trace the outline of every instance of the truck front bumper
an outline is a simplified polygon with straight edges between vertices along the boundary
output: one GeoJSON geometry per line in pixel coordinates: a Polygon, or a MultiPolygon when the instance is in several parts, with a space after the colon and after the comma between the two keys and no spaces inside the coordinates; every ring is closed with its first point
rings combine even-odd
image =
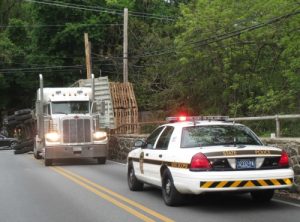
{"type": "Polygon", "coordinates": [[[91,158],[106,157],[107,155],[107,144],[91,144],[89,145],[67,145],[49,146],[45,147],[44,154],[44,158],[47,159],[58,159],[79,158],[91,158]]]}

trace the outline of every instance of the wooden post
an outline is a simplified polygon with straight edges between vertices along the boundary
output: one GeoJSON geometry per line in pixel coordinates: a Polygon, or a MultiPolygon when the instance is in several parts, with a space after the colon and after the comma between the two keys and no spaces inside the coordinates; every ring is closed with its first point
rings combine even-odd
{"type": "Polygon", "coordinates": [[[89,41],[88,34],[89,33],[84,33],[85,50],[86,61],[87,79],[90,79],[91,77],[92,70],[91,67],[91,45],[89,41]]]}
{"type": "Polygon", "coordinates": [[[124,8],[124,18],[123,35],[123,82],[126,83],[128,82],[128,9],[126,8],[124,8]]]}

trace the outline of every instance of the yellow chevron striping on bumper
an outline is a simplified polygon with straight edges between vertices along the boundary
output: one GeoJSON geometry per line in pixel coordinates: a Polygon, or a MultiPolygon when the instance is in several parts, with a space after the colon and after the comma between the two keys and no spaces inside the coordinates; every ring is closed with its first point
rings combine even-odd
{"type": "Polygon", "coordinates": [[[263,180],[257,180],[258,183],[262,186],[268,186],[268,184],[263,180]]]}
{"type": "Polygon", "coordinates": [[[251,182],[253,181],[248,181],[244,186],[245,187],[254,187],[256,185],[251,182]]]}
{"type": "Polygon", "coordinates": [[[286,184],[291,185],[293,183],[291,179],[287,178],[288,179],[283,179],[286,184]]]}
{"type": "Polygon", "coordinates": [[[246,187],[251,187],[270,186],[291,185],[293,182],[293,178],[283,178],[281,179],[275,179],[257,180],[253,180],[233,181],[202,181],[200,184],[200,188],[228,188],[243,187],[248,188],[246,187]]]}

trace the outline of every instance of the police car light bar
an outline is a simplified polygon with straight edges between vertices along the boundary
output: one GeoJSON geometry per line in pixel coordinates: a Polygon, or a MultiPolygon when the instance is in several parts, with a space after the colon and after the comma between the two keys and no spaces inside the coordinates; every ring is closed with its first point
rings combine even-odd
{"type": "Polygon", "coordinates": [[[167,116],[166,121],[172,123],[172,122],[176,122],[193,121],[201,121],[205,120],[210,121],[228,121],[229,117],[230,116],[181,116],[177,117],[168,117],[167,116]]]}

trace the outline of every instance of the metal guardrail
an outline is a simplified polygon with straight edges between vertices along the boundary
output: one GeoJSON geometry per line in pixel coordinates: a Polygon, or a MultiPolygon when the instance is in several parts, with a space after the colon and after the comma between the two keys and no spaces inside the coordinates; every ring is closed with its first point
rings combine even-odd
{"type": "MultiPolygon", "coordinates": [[[[300,114],[292,114],[288,115],[280,115],[268,116],[250,117],[241,117],[229,118],[228,121],[234,121],[232,122],[241,121],[250,121],[269,120],[275,120],[276,124],[276,137],[279,138],[280,136],[280,120],[285,119],[295,119],[300,118],[300,114]]],[[[132,124],[128,123],[129,124],[124,124],[120,126],[114,130],[114,133],[120,133],[122,132],[122,128],[126,126],[138,126],[138,132],[140,132],[141,125],[142,126],[148,125],[163,124],[167,122],[168,121],[152,121],[150,122],[140,122],[136,124],[132,124]]]]}
{"type": "Polygon", "coordinates": [[[292,114],[288,115],[279,115],[269,116],[251,117],[243,117],[229,118],[229,120],[234,122],[237,121],[250,121],[267,120],[275,120],[276,124],[276,137],[279,138],[280,136],[280,119],[295,119],[300,118],[300,114],[292,114]]]}

